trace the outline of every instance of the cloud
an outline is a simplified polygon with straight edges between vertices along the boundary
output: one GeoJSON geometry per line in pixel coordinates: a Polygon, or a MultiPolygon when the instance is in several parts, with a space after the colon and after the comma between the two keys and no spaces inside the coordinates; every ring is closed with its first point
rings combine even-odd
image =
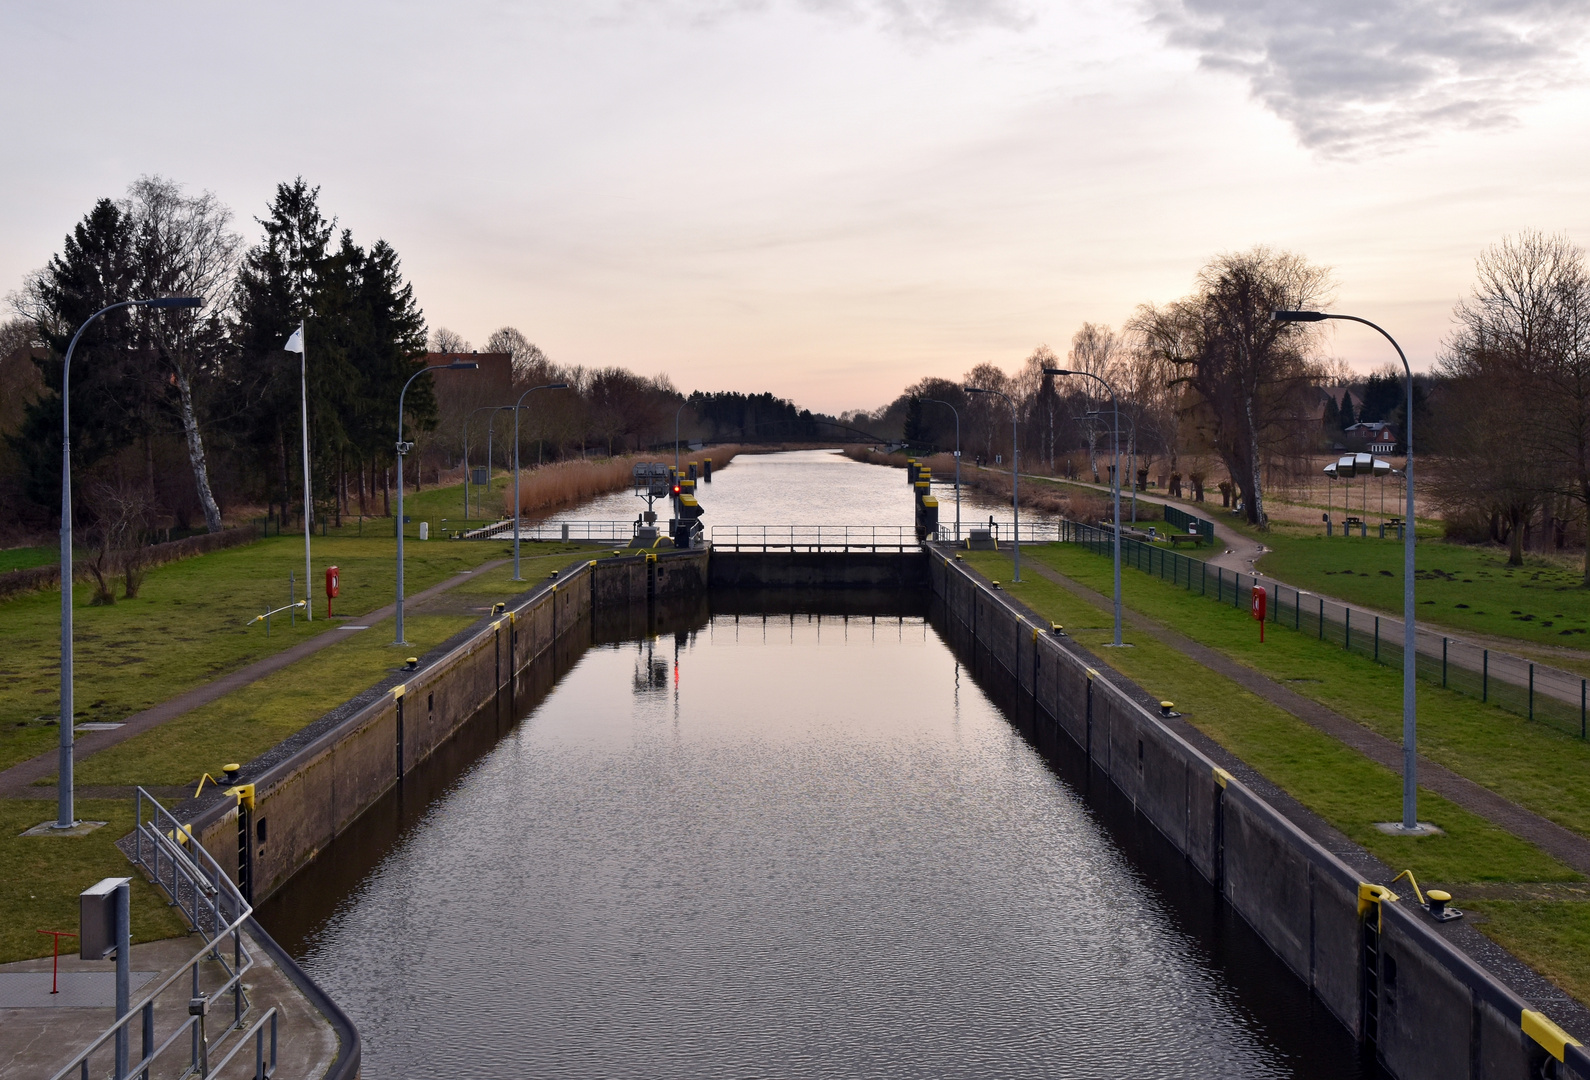
{"type": "Polygon", "coordinates": [[[1438,129],[1499,127],[1514,123],[1517,110],[1555,88],[1577,80],[1582,72],[1579,51],[1590,25],[1590,8],[1580,0],[1154,0],[1153,22],[1166,31],[1170,44],[1197,52],[1203,69],[1233,73],[1246,80],[1254,98],[1292,126],[1301,144],[1333,158],[1389,152],[1438,129]]]}
{"type": "MultiPolygon", "coordinates": [[[[816,15],[856,24],[876,26],[891,34],[915,41],[949,41],[985,29],[1019,30],[1030,26],[1035,19],[1028,0],[788,0],[789,6],[816,15]]],[[[764,13],[778,5],[778,0],[674,0],[661,6],[675,17],[691,24],[709,26],[740,16],[764,13]]],[[[627,2],[619,7],[622,12],[640,9],[627,2]]],[[[656,10],[657,5],[640,5],[656,10]]]]}

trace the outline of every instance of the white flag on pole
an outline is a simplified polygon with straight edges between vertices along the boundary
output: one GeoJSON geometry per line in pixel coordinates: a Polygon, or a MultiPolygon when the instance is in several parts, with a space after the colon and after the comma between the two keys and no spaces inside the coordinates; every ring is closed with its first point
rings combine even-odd
{"type": "Polygon", "coordinates": [[[304,328],[302,323],[299,328],[290,336],[283,347],[285,351],[292,352],[296,352],[302,354],[304,350],[303,338],[304,328]]]}

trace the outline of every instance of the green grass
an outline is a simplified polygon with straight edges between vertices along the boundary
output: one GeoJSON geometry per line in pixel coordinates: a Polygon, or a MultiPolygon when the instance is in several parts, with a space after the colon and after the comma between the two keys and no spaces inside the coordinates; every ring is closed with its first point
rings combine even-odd
{"type": "MultiPolygon", "coordinates": [[[[79,924],[78,893],[105,877],[132,876],[131,911],[132,940],[136,942],[180,936],[187,926],[153,886],[131,871],[129,861],[114,843],[133,829],[133,808],[131,800],[85,800],[76,805],[83,820],[108,821],[107,825],[81,837],[20,837],[24,829],[55,818],[54,800],[0,800],[0,963],[51,955],[51,938],[35,932],[40,929],[71,930],[79,924]]],[[[62,939],[62,951],[75,951],[76,939],[62,939]]]]}
{"type": "MultiPolygon", "coordinates": [[[[1263,646],[1245,605],[1240,610],[1136,571],[1123,571],[1123,594],[1126,605],[1265,674],[1289,688],[1367,726],[1387,738],[1401,741],[1402,671],[1343,650],[1313,636],[1271,624],[1263,646]]],[[[1420,750],[1430,758],[1565,827],[1590,837],[1590,747],[1585,741],[1459,693],[1421,682],[1418,687],[1420,750]]],[[[1023,553],[1106,595],[1112,590],[1110,561],[1072,545],[1047,545],[1023,553]]]]}
{"type": "MultiPolygon", "coordinates": [[[[369,630],[347,632],[347,638],[260,680],[80,762],[75,770],[77,782],[87,785],[170,785],[194,783],[206,772],[216,775],[227,762],[246,762],[400,668],[406,656],[422,654],[485,615],[485,610],[440,615],[408,614],[405,620],[406,649],[393,646],[394,621],[390,619],[371,625],[369,630]]],[[[488,610],[492,601],[509,599],[545,576],[549,568],[570,564],[569,550],[557,544],[558,551],[523,560],[527,582],[513,584],[509,565],[481,573],[447,593],[449,600],[488,610]]]]}
{"type": "MultiPolygon", "coordinates": [[[[150,570],[138,598],[103,607],[91,606],[92,589],[80,585],[74,593],[76,721],[115,721],[326,630],[332,625],[320,618],[293,626],[285,616],[272,618],[268,639],[263,624],[248,624],[253,614],[288,603],[288,574],[304,575],[302,539],[286,535],[169,564],[150,570]]],[[[0,604],[0,769],[42,752],[58,741],[54,721],[59,709],[59,591],[24,594],[0,604]]],[[[335,615],[356,617],[391,602],[395,585],[395,538],[314,538],[315,610],[324,614],[323,571],[328,565],[340,566],[341,594],[334,606],[335,615]]],[[[506,546],[492,542],[415,542],[406,545],[406,588],[410,595],[485,561],[505,556],[506,546]]]]}
{"type": "Polygon", "coordinates": [[[1392,867],[1411,869],[1423,881],[1450,883],[1485,881],[1579,881],[1580,875],[1526,842],[1433,793],[1421,791],[1422,819],[1438,823],[1445,835],[1418,839],[1389,836],[1374,828],[1374,823],[1401,818],[1401,777],[1146,634],[1131,635],[1135,646],[1127,651],[1100,648],[1112,639],[1109,615],[1046,579],[1031,575],[1020,585],[1010,584],[1011,562],[1005,555],[983,552],[966,554],[966,561],[1044,617],[1064,625],[1076,640],[1151,693],[1176,702],[1192,723],[1392,867]]]}
{"type": "MultiPolygon", "coordinates": [[[[1543,645],[1590,648],[1590,589],[1584,588],[1580,571],[1561,560],[1527,555],[1523,567],[1509,567],[1504,549],[1422,540],[1416,547],[1416,590],[1419,620],[1464,633],[1508,637],[1543,645]]],[[[1261,558],[1257,568],[1290,585],[1384,611],[1401,612],[1403,600],[1403,544],[1393,539],[1289,536],[1279,531],[1263,541],[1274,550],[1261,558]]]]}
{"type": "Polygon", "coordinates": [[[59,549],[57,545],[40,545],[42,546],[16,548],[0,550],[0,573],[22,569],[59,563],[59,549]]]}
{"type": "Polygon", "coordinates": [[[1478,928],[1582,1002],[1590,1002],[1590,903],[1582,901],[1516,900],[1482,900],[1464,903],[1462,907],[1478,928]]]}

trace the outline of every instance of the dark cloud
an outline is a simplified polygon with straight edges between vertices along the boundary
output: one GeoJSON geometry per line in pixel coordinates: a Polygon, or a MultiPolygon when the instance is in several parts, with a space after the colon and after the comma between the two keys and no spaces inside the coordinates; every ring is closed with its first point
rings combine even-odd
{"type": "Polygon", "coordinates": [[[1590,25],[1590,4],[1579,0],[1149,0],[1156,6],[1153,21],[1166,31],[1171,44],[1196,51],[1205,69],[1234,73],[1246,80],[1255,99],[1291,125],[1302,144],[1331,156],[1356,156],[1387,151],[1441,128],[1482,128],[1510,124],[1521,106],[1580,76],[1579,48],[1590,25]]]}

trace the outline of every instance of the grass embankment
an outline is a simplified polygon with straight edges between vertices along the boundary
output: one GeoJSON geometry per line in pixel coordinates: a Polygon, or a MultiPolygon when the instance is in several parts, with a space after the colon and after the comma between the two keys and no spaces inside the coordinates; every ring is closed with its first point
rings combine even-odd
{"type": "MultiPolygon", "coordinates": [[[[304,575],[302,539],[285,535],[151,569],[137,598],[98,608],[89,603],[93,591],[82,587],[74,593],[75,701],[77,721],[115,721],[331,628],[332,623],[274,616],[267,639],[264,625],[247,623],[256,613],[288,603],[289,574],[304,575]]],[[[60,593],[46,590],[0,602],[0,769],[45,751],[57,741],[60,593]]],[[[341,594],[333,607],[336,615],[357,617],[392,601],[395,585],[395,538],[349,536],[314,537],[314,569],[318,576],[329,565],[339,565],[341,594]]],[[[431,542],[406,544],[406,587],[409,595],[506,552],[500,543],[431,542]]],[[[324,614],[323,578],[314,582],[316,616],[324,614]]],[[[303,598],[303,583],[299,580],[296,595],[303,598]]]]}
{"type": "MultiPolygon", "coordinates": [[[[1262,645],[1246,604],[1239,609],[1135,571],[1123,571],[1123,598],[1126,605],[1266,675],[1290,689],[1360,723],[1388,739],[1401,742],[1402,670],[1344,650],[1311,635],[1271,624],[1262,645]]],[[[1590,836],[1590,745],[1573,736],[1433,684],[1418,683],[1420,753],[1581,835],[1590,836]]],[[[1029,549],[1033,557],[1074,580],[1108,596],[1112,588],[1109,560],[1068,544],[1029,549]]]]}
{"type": "Polygon", "coordinates": [[[206,772],[216,775],[226,762],[246,762],[400,668],[406,656],[423,654],[487,613],[494,601],[509,599],[543,577],[548,570],[590,557],[562,545],[535,545],[544,552],[523,557],[525,582],[511,582],[512,566],[501,566],[477,575],[446,593],[445,606],[454,610],[449,614],[406,614],[405,622],[406,649],[393,645],[395,622],[391,618],[372,624],[368,630],[346,632],[348,638],[264,678],[127,741],[89,757],[76,768],[77,782],[87,785],[170,785],[194,783],[206,772]]]}
{"type": "MultiPolygon", "coordinates": [[[[85,800],[76,805],[82,820],[107,821],[107,825],[81,837],[20,837],[20,832],[55,816],[54,800],[0,800],[0,963],[51,955],[51,938],[35,932],[40,929],[68,930],[79,924],[78,893],[108,876],[132,876],[131,925],[133,943],[177,936],[186,932],[186,924],[161,894],[140,875],[131,874],[127,859],[114,843],[133,828],[133,806],[130,800],[85,800]]],[[[76,952],[76,939],[62,939],[62,952],[76,952]]]]}
{"type": "MultiPolygon", "coordinates": [[[[1017,598],[1058,623],[1105,662],[1151,692],[1175,701],[1192,723],[1393,868],[1410,868],[1425,886],[1447,886],[1461,901],[1466,883],[1520,884],[1579,881],[1582,876],[1529,844],[1439,796],[1421,788],[1421,818],[1441,825],[1444,835],[1415,839],[1387,836],[1372,823],[1400,818],[1401,777],[1148,635],[1130,633],[1133,649],[1102,649],[1111,636],[1109,613],[1032,574],[1022,585],[1009,584],[1010,560],[1002,555],[975,552],[965,558],[1017,598]]],[[[1361,658],[1342,653],[1299,634],[1272,633],[1252,666],[1350,716],[1376,715],[1370,726],[1386,735],[1390,713],[1400,722],[1400,676],[1361,658]]],[[[1590,903],[1571,900],[1526,901],[1487,900],[1465,905],[1484,931],[1584,1001],[1590,1001],[1590,903]]],[[[1144,576],[1122,581],[1128,604],[1239,660],[1249,662],[1261,648],[1247,612],[1235,611],[1144,576]]],[[[1517,720],[1494,709],[1495,719],[1467,716],[1450,725],[1445,712],[1424,708],[1423,750],[1437,750],[1449,740],[1471,753],[1506,747],[1517,720]]],[[[1109,562],[1076,549],[1041,549],[1044,562],[1099,590],[1108,590],[1109,562]]],[[[1513,748],[1494,770],[1543,794],[1554,781],[1512,775],[1525,760],[1543,765],[1539,752],[1513,748]]],[[[1584,769],[1581,759],[1558,763],[1556,782],[1584,769]]],[[[1540,734],[1575,755],[1584,749],[1543,729],[1540,734]]],[[[1421,686],[1421,704],[1457,697],[1421,686]]],[[[1573,816],[1583,825],[1584,795],[1580,791],[1573,816]]]]}
{"type": "MultiPolygon", "coordinates": [[[[79,784],[186,785],[232,761],[247,761],[385,677],[409,655],[419,654],[465,627],[490,609],[492,603],[516,595],[551,569],[584,561],[589,552],[559,545],[536,545],[537,554],[524,559],[526,583],[513,583],[507,566],[480,573],[447,593],[447,604],[460,613],[408,616],[405,621],[410,648],[393,647],[393,620],[384,620],[259,681],[80,762],[76,774],[79,784]]],[[[76,893],[103,877],[128,874],[128,863],[113,842],[132,829],[130,800],[79,800],[78,812],[85,820],[106,820],[110,824],[82,838],[21,837],[20,832],[54,816],[54,802],[43,800],[0,800],[0,962],[49,954],[49,939],[32,932],[43,927],[66,929],[76,923],[76,893]]],[[[152,887],[136,877],[133,903],[135,940],[149,940],[181,934],[185,928],[152,887]]]]}
{"type": "Polygon", "coordinates": [[[21,569],[25,569],[58,563],[59,559],[59,548],[53,544],[40,546],[15,548],[0,550],[0,573],[21,569]]]}
{"type": "MultiPolygon", "coordinates": [[[[1540,645],[1590,648],[1590,591],[1582,583],[1582,568],[1561,559],[1527,555],[1523,567],[1508,566],[1505,550],[1422,539],[1415,549],[1419,619],[1460,633],[1512,638],[1540,645]]],[[[1273,550],[1262,557],[1257,568],[1293,586],[1397,614],[1402,608],[1403,544],[1393,539],[1288,535],[1276,529],[1262,541],[1273,550]]]]}

